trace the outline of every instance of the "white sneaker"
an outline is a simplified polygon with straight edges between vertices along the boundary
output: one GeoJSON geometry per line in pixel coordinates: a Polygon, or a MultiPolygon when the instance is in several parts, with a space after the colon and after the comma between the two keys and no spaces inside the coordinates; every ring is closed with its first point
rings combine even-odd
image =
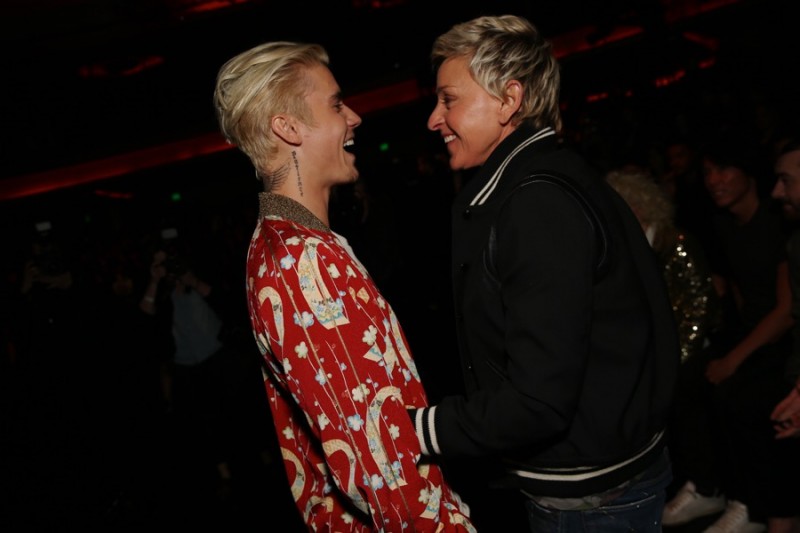
{"type": "Polygon", "coordinates": [[[697,518],[717,513],[725,509],[726,502],[724,496],[703,496],[696,492],[696,488],[692,481],[687,481],[684,485],[670,501],[665,505],[662,516],[662,525],[667,526],[675,526],[687,523],[697,518]]]}
{"type": "Polygon", "coordinates": [[[747,508],[743,503],[736,501],[732,501],[727,504],[725,512],[721,517],[708,528],[704,530],[704,533],[757,533],[766,531],[766,525],[758,523],[750,522],[747,508]]]}

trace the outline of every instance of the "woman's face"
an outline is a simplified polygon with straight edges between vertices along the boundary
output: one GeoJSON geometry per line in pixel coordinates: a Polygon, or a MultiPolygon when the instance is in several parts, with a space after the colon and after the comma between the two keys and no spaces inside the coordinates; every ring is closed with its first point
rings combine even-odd
{"type": "Polygon", "coordinates": [[[428,120],[428,128],[441,134],[446,144],[450,159],[450,167],[454,170],[466,169],[482,165],[500,142],[515,129],[506,117],[503,102],[486,92],[471,76],[468,67],[468,59],[464,57],[453,57],[443,62],[437,73],[437,103],[428,120]]]}

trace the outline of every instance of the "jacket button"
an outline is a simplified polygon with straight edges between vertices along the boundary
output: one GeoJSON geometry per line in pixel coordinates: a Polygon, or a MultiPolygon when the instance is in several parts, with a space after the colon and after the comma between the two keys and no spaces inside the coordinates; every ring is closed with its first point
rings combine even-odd
{"type": "Polygon", "coordinates": [[[463,211],[462,215],[465,220],[468,220],[471,216],[471,210],[467,208],[463,211]]]}
{"type": "Polygon", "coordinates": [[[469,268],[469,264],[467,263],[460,263],[459,266],[460,271],[464,272],[468,270],[469,268]]]}

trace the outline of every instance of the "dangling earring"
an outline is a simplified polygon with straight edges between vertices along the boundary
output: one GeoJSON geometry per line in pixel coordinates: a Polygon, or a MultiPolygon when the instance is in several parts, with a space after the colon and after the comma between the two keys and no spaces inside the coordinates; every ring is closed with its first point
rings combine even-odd
{"type": "Polygon", "coordinates": [[[300,196],[303,197],[303,189],[302,182],[299,170],[299,163],[296,156],[296,151],[292,150],[291,152],[297,176],[297,184],[299,191],[300,196]]]}

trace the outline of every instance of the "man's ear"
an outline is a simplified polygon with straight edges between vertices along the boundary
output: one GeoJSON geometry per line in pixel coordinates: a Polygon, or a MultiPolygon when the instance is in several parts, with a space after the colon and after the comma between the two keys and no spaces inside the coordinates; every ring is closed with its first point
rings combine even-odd
{"type": "Polygon", "coordinates": [[[301,144],[301,136],[295,118],[287,115],[276,115],[271,120],[270,126],[273,133],[287,143],[295,146],[301,144]]]}
{"type": "Polygon", "coordinates": [[[504,94],[501,105],[500,114],[501,121],[504,125],[510,122],[512,118],[517,112],[520,109],[524,92],[521,83],[517,80],[511,80],[506,83],[504,94]]]}

